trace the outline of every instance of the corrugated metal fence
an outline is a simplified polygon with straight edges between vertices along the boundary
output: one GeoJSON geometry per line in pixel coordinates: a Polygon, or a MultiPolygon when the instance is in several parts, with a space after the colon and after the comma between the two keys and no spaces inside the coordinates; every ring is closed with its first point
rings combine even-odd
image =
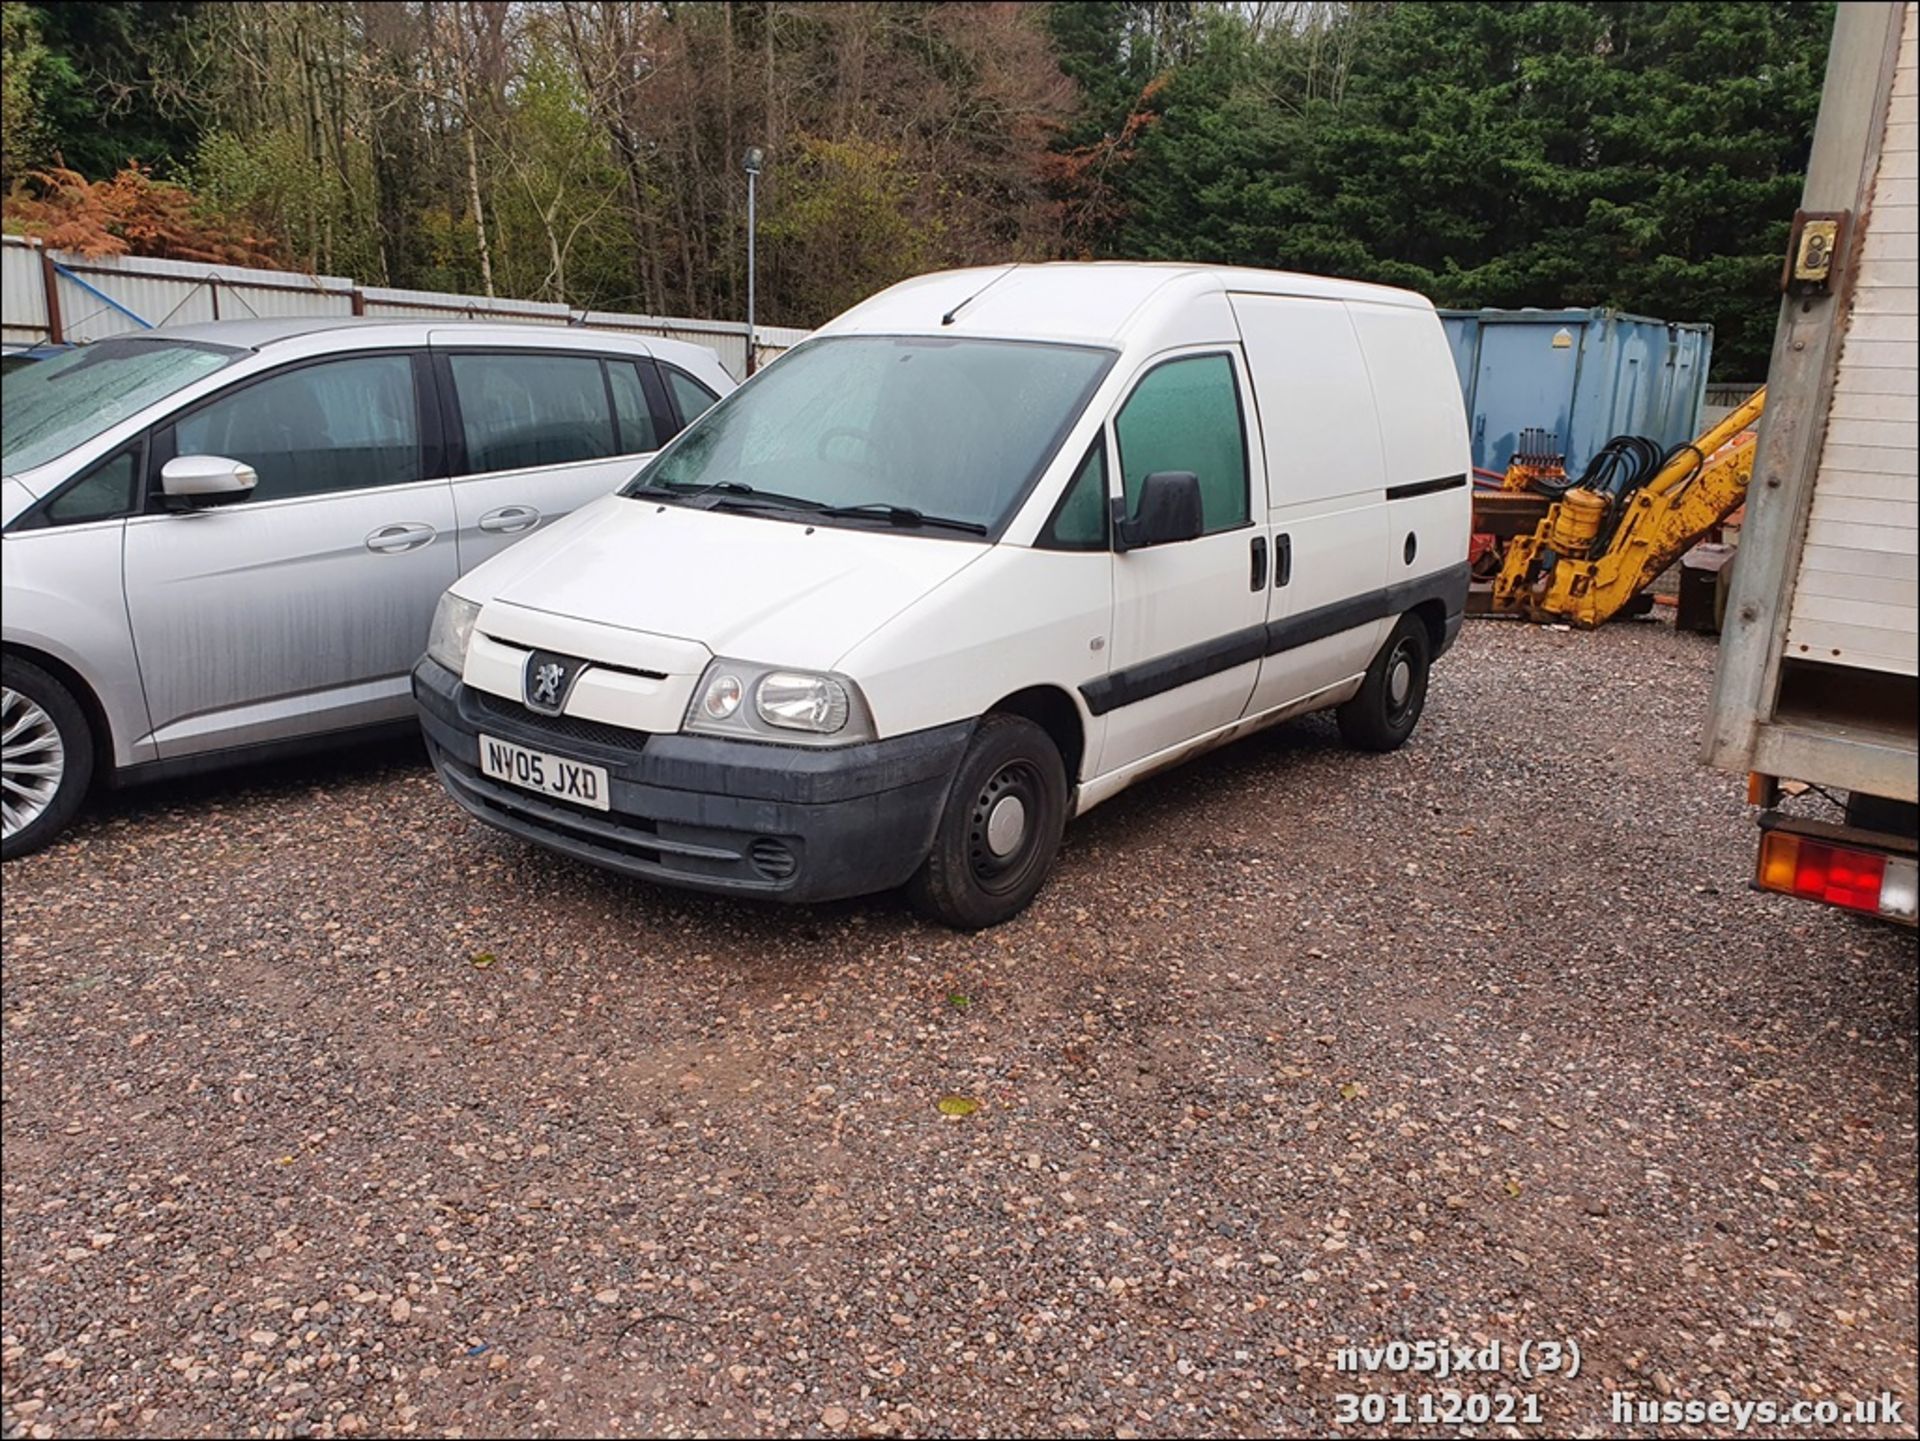
{"type": "MultiPolygon", "coordinates": [[[[581,311],[550,303],[362,286],[348,278],[144,258],[89,258],[44,248],[37,240],[0,236],[0,330],[8,343],[91,340],[163,325],[252,317],[340,316],[466,318],[614,330],[708,345],[731,373],[740,378],[746,370],[746,326],[740,322],[581,311]]],[[[755,335],[757,362],[762,364],[800,341],[806,330],[758,326],[755,335]]]]}
{"type": "Polygon", "coordinates": [[[1701,424],[1703,430],[1712,426],[1739,407],[1764,382],[1755,381],[1729,383],[1715,382],[1706,387],[1701,424]]]}

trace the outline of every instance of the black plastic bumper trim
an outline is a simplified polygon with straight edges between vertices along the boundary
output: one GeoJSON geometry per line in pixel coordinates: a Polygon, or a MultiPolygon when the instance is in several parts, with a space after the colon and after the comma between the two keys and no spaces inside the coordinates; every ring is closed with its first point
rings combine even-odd
{"type": "Polygon", "coordinates": [[[1465,563],[1263,625],[1250,627],[1119,670],[1079,685],[1090,712],[1097,716],[1264,657],[1302,646],[1386,617],[1400,615],[1429,600],[1442,600],[1447,618],[1440,648],[1443,652],[1458,632],[1454,619],[1464,614],[1470,567],[1465,563]]]}
{"type": "Polygon", "coordinates": [[[474,693],[438,664],[424,659],[414,672],[414,691],[429,752],[452,799],[481,820],[521,839],[612,871],[686,888],[797,901],[829,900],[887,889],[908,880],[927,853],[954,774],[975,727],[971,720],[890,739],[825,750],[680,735],[653,735],[629,751],[580,745],[482,708],[474,693]],[[609,811],[588,809],[494,782],[477,768],[480,731],[508,740],[587,758],[607,768],[609,811]],[[779,844],[791,861],[771,871],[755,859],[758,842],[779,844]]]}

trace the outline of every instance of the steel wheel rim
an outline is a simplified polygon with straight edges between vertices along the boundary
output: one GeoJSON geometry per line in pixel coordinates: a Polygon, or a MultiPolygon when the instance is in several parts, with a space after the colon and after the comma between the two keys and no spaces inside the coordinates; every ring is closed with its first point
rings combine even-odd
{"type": "Polygon", "coordinates": [[[1389,722],[1396,725],[1403,721],[1412,708],[1416,690],[1416,658],[1411,640],[1403,639],[1389,656],[1387,668],[1387,706],[1389,722]]]}
{"type": "Polygon", "coordinates": [[[1014,760],[1001,767],[978,793],[971,811],[969,833],[969,860],[974,880],[986,891],[999,895],[1018,888],[1031,864],[1044,792],[1037,767],[1025,760],[1014,760]],[[1005,850],[998,848],[1008,842],[1009,817],[1018,817],[1018,830],[1005,850]]]}
{"type": "Polygon", "coordinates": [[[1389,695],[1391,704],[1398,709],[1404,706],[1412,685],[1412,669],[1409,660],[1403,655],[1397,655],[1389,674],[1389,695]]]}
{"type": "Polygon", "coordinates": [[[0,820],[5,838],[11,839],[38,820],[52,804],[65,775],[64,743],[50,714],[28,695],[8,687],[0,692],[0,820]]]}

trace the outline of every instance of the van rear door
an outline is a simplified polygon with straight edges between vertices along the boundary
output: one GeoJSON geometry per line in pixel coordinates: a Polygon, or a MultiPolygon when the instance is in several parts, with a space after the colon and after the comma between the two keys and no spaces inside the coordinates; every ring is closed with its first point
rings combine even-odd
{"type": "Polygon", "coordinates": [[[1465,413],[1450,352],[1441,324],[1432,309],[1350,301],[1347,308],[1360,341],[1378,409],[1385,468],[1386,578],[1396,611],[1411,603],[1406,597],[1449,597],[1448,608],[1457,612],[1467,590],[1467,547],[1471,528],[1470,451],[1465,413]]]}
{"type": "Polygon", "coordinates": [[[1387,584],[1387,534],[1382,437],[1365,361],[1346,304],[1336,300],[1244,293],[1230,295],[1249,364],[1266,457],[1265,503],[1274,559],[1267,614],[1270,652],[1262,662],[1249,710],[1253,714],[1300,699],[1364,672],[1389,624],[1378,617],[1379,594],[1387,584]]]}

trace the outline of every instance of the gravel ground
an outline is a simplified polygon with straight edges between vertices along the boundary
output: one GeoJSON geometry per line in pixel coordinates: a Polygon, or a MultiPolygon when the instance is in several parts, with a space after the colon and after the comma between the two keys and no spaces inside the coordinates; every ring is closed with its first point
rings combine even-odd
{"type": "Polygon", "coordinates": [[[979,937],[925,927],[896,898],[788,911],[656,891],[543,855],[466,822],[409,750],[112,797],[59,846],[5,870],[4,1434],[1324,1434],[1341,1390],[1433,1392],[1429,1378],[1337,1375],[1335,1349],[1402,1337],[1504,1344],[1507,1373],[1449,1383],[1538,1395],[1548,1435],[1617,1434],[1608,1394],[1703,1400],[1900,1397],[1903,1423],[1834,1434],[1914,1434],[1916,1323],[1915,947],[1910,935],[1745,889],[1754,838],[1738,780],[1694,763],[1714,656],[1711,643],[1647,622],[1586,636],[1480,621],[1443,665],[1416,741],[1389,758],[1346,753],[1323,717],[1257,737],[1130,792],[1071,829],[1060,872],[1027,916],[979,937]],[[1520,1341],[1576,1340],[1578,1378],[1513,1374],[1520,1341]]]}

